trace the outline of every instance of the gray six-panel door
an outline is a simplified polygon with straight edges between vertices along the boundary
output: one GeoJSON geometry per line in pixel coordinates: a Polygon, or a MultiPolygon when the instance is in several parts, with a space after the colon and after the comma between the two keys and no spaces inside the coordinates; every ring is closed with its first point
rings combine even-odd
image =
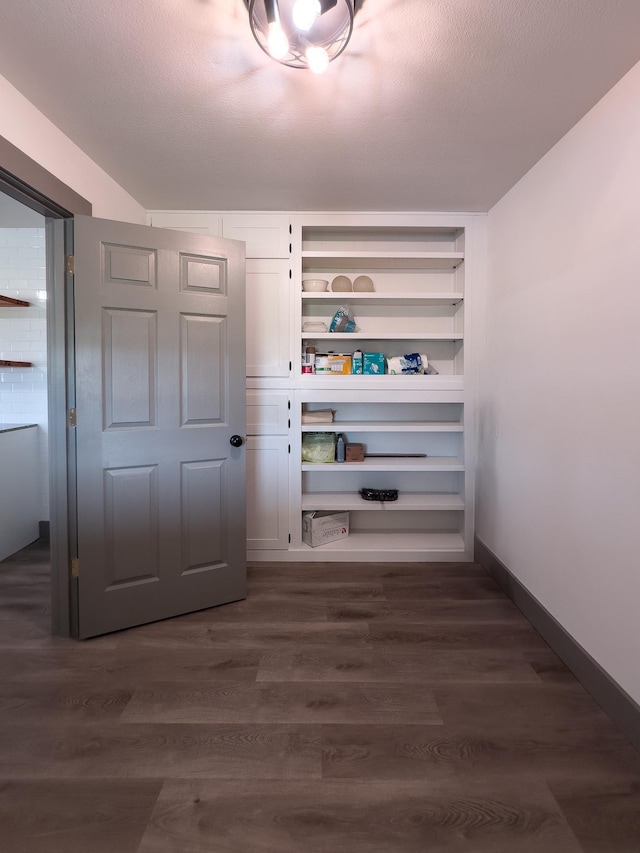
{"type": "Polygon", "coordinates": [[[74,226],[75,282],[75,371],[78,592],[79,636],[84,638],[236,600],[246,595],[245,504],[245,446],[232,446],[245,436],[245,280],[244,243],[85,217],[76,217],[74,226]]]}

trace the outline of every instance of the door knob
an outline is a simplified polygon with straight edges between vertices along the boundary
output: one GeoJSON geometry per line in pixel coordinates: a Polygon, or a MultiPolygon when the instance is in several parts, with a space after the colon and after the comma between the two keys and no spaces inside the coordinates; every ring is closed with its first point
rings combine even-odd
{"type": "Polygon", "coordinates": [[[234,447],[240,447],[243,443],[243,438],[239,435],[235,434],[237,435],[232,435],[230,439],[230,444],[234,447]]]}

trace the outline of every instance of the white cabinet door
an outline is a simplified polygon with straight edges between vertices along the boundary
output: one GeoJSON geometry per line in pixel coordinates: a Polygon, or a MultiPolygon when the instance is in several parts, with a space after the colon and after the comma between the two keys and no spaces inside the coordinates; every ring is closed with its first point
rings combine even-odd
{"type": "Polygon", "coordinates": [[[290,415],[289,400],[289,394],[285,392],[247,390],[246,403],[247,407],[246,418],[246,429],[247,435],[287,435],[289,430],[289,419],[290,415]]]}
{"type": "Polygon", "coordinates": [[[233,239],[241,240],[246,243],[246,258],[289,258],[291,253],[290,240],[290,224],[289,217],[285,215],[262,214],[223,214],[223,236],[233,239]]]}
{"type": "Polygon", "coordinates": [[[202,212],[150,211],[148,215],[148,223],[154,227],[160,227],[171,230],[178,230],[218,237],[222,235],[222,220],[220,215],[215,213],[202,212]]]}
{"type": "Polygon", "coordinates": [[[248,436],[246,446],[247,482],[247,550],[287,550],[289,540],[288,519],[289,515],[288,498],[288,436],[263,435],[261,436],[248,436]]]}
{"type": "Polygon", "coordinates": [[[274,259],[249,259],[246,263],[246,298],[247,344],[246,361],[248,377],[288,377],[290,373],[289,337],[290,321],[290,296],[289,261],[274,259]]]}

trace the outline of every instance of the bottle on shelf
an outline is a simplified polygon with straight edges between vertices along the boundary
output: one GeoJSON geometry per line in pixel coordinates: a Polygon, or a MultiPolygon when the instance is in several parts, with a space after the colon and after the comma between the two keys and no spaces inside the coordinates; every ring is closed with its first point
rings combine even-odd
{"type": "Polygon", "coordinates": [[[302,363],[302,370],[303,374],[315,374],[316,350],[314,346],[307,346],[303,354],[302,363]]]}
{"type": "Polygon", "coordinates": [[[341,432],[337,435],[336,448],[336,463],[344,463],[346,458],[346,451],[344,438],[341,432]]]}

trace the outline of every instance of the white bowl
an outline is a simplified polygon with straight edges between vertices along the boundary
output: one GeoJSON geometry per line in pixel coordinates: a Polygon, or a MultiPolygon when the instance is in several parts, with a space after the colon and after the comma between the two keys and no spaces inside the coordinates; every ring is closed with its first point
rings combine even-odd
{"type": "Polygon", "coordinates": [[[302,281],[302,287],[303,291],[312,292],[318,292],[327,291],[329,283],[328,280],[314,279],[307,279],[302,281]]]}

